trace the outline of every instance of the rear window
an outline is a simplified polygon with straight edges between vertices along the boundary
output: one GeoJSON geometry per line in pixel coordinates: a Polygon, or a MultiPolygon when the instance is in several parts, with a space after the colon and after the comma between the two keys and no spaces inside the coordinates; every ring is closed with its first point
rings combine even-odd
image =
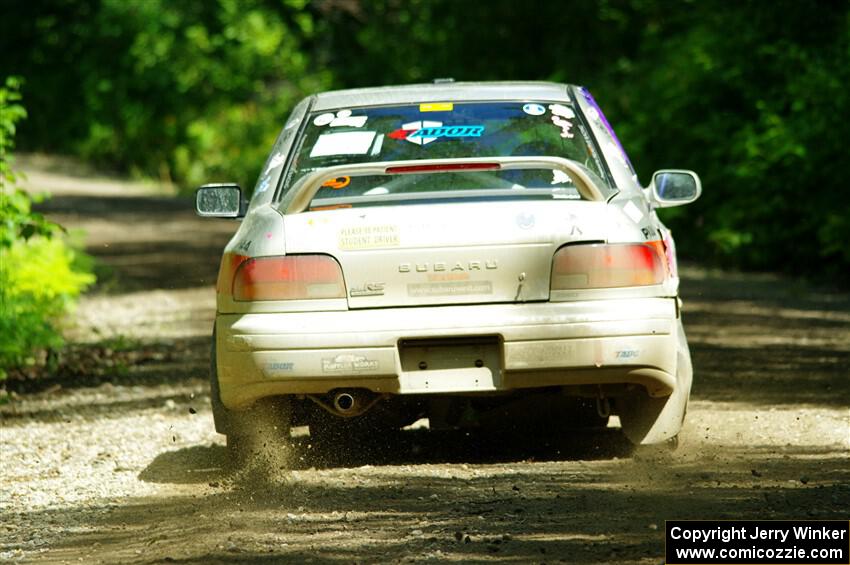
{"type": "MultiPolygon", "coordinates": [[[[311,114],[291,164],[285,191],[305,175],[320,168],[344,164],[454,158],[482,158],[498,156],[550,156],[567,158],[579,162],[601,178],[603,169],[586,128],[571,105],[547,102],[502,101],[478,103],[428,103],[409,105],[342,109],[311,114]]],[[[580,198],[568,176],[562,172],[550,169],[453,172],[449,173],[341,177],[327,182],[313,198],[312,208],[360,200],[391,200],[393,196],[474,190],[478,191],[527,190],[537,196],[553,198],[580,198]]]]}

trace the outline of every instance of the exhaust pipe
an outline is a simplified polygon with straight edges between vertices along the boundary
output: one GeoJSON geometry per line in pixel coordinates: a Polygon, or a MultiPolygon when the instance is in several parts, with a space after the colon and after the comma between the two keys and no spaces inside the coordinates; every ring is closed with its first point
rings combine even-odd
{"type": "Polygon", "coordinates": [[[366,412],[385,396],[363,389],[352,389],[346,390],[342,390],[332,391],[326,395],[321,396],[317,395],[306,395],[315,403],[328,412],[335,415],[347,418],[359,416],[366,412]]]}
{"type": "Polygon", "coordinates": [[[348,392],[337,392],[333,398],[333,406],[340,414],[347,414],[356,410],[358,404],[357,399],[355,396],[348,392]]]}

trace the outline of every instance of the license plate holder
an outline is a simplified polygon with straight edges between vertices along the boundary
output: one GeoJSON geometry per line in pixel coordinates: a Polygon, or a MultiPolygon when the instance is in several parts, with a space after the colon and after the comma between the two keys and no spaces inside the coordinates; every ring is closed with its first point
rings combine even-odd
{"type": "Polygon", "coordinates": [[[401,393],[424,393],[481,392],[499,390],[502,380],[502,351],[501,342],[496,336],[483,338],[465,338],[430,340],[404,340],[399,343],[399,349],[402,371],[400,378],[401,393]]]}

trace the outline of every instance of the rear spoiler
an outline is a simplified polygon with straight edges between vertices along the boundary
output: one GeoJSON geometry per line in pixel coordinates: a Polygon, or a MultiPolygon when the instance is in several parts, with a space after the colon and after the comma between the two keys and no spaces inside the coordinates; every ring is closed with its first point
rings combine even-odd
{"type": "Polygon", "coordinates": [[[326,181],[345,176],[374,176],[404,174],[416,174],[467,171],[539,169],[549,169],[562,171],[571,179],[583,199],[593,201],[605,201],[616,193],[616,189],[609,187],[595,174],[579,162],[559,157],[539,156],[511,156],[503,157],[430,159],[347,164],[323,168],[308,174],[297,181],[290,191],[291,196],[286,199],[284,214],[300,213],[307,209],[314,196],[326,181]]]}

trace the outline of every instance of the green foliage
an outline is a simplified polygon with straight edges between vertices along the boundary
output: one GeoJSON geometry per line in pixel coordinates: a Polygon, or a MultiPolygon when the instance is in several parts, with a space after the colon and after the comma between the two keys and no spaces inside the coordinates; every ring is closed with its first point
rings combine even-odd
{"type": "Polygon", "coordinates": [[[56,226],[52,223],[45,220],[41,215],[31,211],[29,195],[13,187],[17,177],[11,167],[11,152],[13,148],[17,122],[26,117],[26,110],[18,103],[21,97],[19,91],[22,82],[16,77],[8,77],[4,86],[0,86],[0,187],[2,187],[2,195],[0,204],[0,250],[9,248],[15,240],[21,238],[25,240],[35,235],[50,235],[56,226]]]}
{"type": "Polygon", "coordinates": [[[24,147],[74,153],[94,162],[176,182],[188,187],[215,177],[238,181],[245,186],[255,178],[289,110],[303,95],[329,86],[329,75],[312,67],[303,49],[316,36],[312,16],[297,3],[266,0],[171,1],[167,0],[48,0],[20,5],[18,17],[0,21],[0,48],[5,54],[0,71],[24,73],[31,88],[26,93],[34,111],[25,130],[24,147]]]}
{"type": "Polygon", "coordinates": [[[676,215],[665,217],[676,232],[680,247],[691,258],[753,268],[837,275],[850,268],[848,248],[850,233],[850,198],[840,185],[850,171],[846,157],[846,140],[850,134],[850,122],[836,118],[849,114],[850,100],[845,86],[850,78],[850,10],[845,2],[782,3],[742,2],[729,11],[709,1],[661,19],[648,29],[633,65],[613,75],[612,80],[634,86],[615,95],[612,110],[624,141],[638,157],[635,161],[644,179],[656,168],[672,165],[696,169],[702,175],[705,188],[703,199],[676,215]]]}
{"type": "Polygon", "coordinates": [[[60,238],[53,235],[61,228],[31,210],[31,199],[28,194],[15,186],[15,175],[10,165],[16,125],[26,114],[19,102],[19,80],[7,79],[4,87],[0,89],[0,209],[0,320],[0,380],[5,379],[7,370],[30,363],[35,350],[60,346],[62,342],[57,323],[73,305],[74,300],[84,288],[94,282],[90,265],[60,238]]]}
{"type": "Polygon", "coordinates": [[[3,251],[3,264],[0,268],[0,297],[2,304],[0,315],[0,333],[5,337],[0,342],[0,377],[10,368],[31,364],[34,351],[46,348],[56,348],[63,343],[57,326],[59,321],[73,306],[74,300],[83,289],[94,282],[94,277],[86,271],[87,265],[80,262],[78,255],[59,238],[36,237],[27,241],[17,241],[9,248],[3,251]]]}
{"type": "Polygon", "coordinates": [[[415,82],[450,76],[459,80],[538,79],[581,83],[589,86],[611,119],[644,180],[658,167],[694,168],[704,178],[704,198],[688,208],[663,211],[686,259],[745,267],[833,275],[850,270],[850,200],[842,182],[850,175],[845,145],[850,135],[850,5],[844,0],[743,0],[731,4],[726,0],[573,0],[569,3],[544,1],[368,0],[307,2],[296,0],[44,0],[18,3],[17,17],[0,19],[0,73],[24,74],[32,115],[22,132],[26,148],[68,152],[149,176],[170,178],[187,187],[208,180],[252,182],[290,108],[303,95],[328,88],[415,82]]]}

